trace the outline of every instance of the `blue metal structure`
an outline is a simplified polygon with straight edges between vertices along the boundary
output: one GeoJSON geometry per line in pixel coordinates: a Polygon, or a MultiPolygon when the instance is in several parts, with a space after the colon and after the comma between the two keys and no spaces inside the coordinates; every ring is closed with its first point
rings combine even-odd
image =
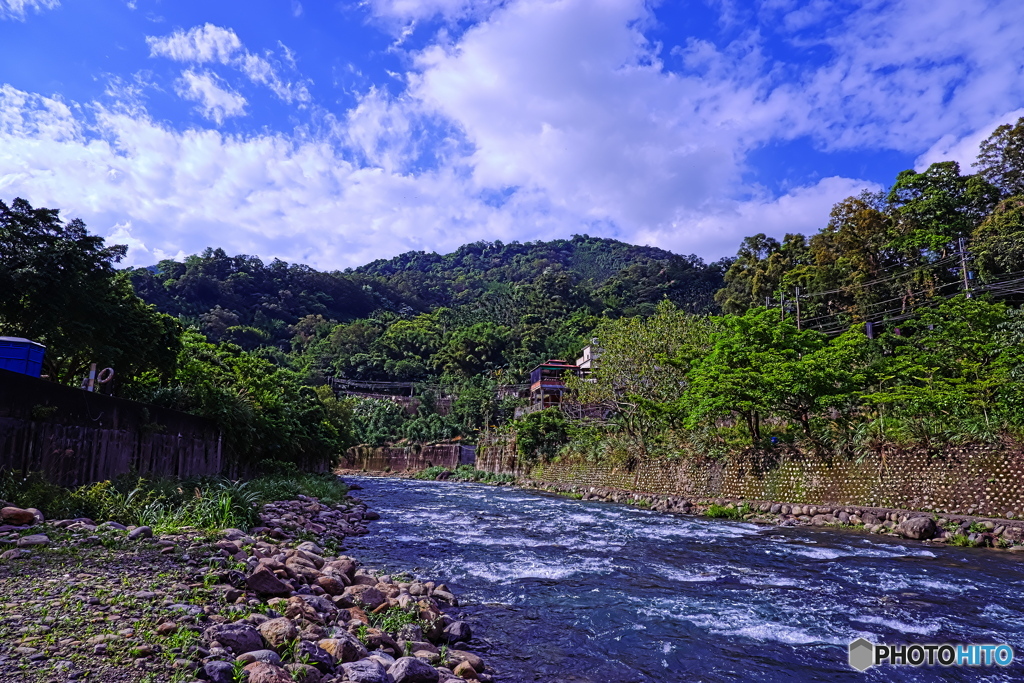
{"type": "Polygon", "coordinates": [[[36,342],[27,339],[15,337],[0,337],[0,369],[4,369],[35,377],[40,378],[45,350],[45,346],[36,342]]]}

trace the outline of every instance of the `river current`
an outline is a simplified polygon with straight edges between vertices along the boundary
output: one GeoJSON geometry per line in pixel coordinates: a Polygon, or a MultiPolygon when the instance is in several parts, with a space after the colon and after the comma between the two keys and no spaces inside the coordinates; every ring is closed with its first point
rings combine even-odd
{"type": "Polygon", "coordinates": [[[577,501],[552,495],[479,485],[346,476],[364,488],[354,493],[383,515],[370,525],[370,533],[349,544],[352,553],[368,564],[445,581],[461,599],[460,611],[475,630],[471,649],[481,654],[503,682],[635,683],[689,681],[1024,681],[1024,556],[988,550],[938,547],[846,531],[770,527],[653,512],[617,504],[577,501]],[[957,669],[878,666],[860,674],[847,665],[847,644],[861,636],[877,643],[1010,643],[1018,657],[1008,668],[957,669]]]}

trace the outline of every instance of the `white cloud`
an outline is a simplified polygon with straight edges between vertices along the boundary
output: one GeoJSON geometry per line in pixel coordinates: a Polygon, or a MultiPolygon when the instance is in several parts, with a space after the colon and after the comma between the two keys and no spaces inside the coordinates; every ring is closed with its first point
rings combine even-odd
{"type": "Polygon", "coordinates": [[[371,10],[373,15],[388,20],[404,23],[408,23],[432,19],[439,16],[446,20],[474,18],[478,19],[484,17],[496,8],[506,3],[504,0],[363,0],[362,4],[371,10]]]}
{"type": "Polygon", "coordinates": [[[733,201],[710,212],[685,216],[678,224],[659,229],[642,229],[636,234],[642,242],[656,245],[681,253],[724,255],[734,253],[744,237],[762,233],[777,237],[790,233],[814,234],[823,227],[834,204],[850,196],[860,194],[863,190],[877,191],[883,188],[870,181],[829,176],[812,185],[797,187],[778,197],[773,197],[766,194],[743,201],[733,201]]]}
{"type": "Polygon", "coordinates": [[[297,18],[302,16],[303,12],[303,7],[301,3],[297,0],[291,0],[291,8],[293,16],[297,18]]]}
{"type": "Polygon", "coordinates": [[[179,30],[168,36],[160,37],[149,36],[145,39],[151,50],[151,56],[166,57],[177,61],[199,63],[215,62],[228,65],[236,55],[243,51],[242,44],[235,32],[208,23],[203,26],[193,28],[186,32],[179,30]]]}
{"type": "MultiPolygon", "coordinates": [[[[553,204],[588,220],[616,224],[626,235],[642,229],[657,231],[677,225],[692,211],[715,211],[736,191],[743,169],[743,156],[749,144],[771,137],[786,120],[786,113],[756,81],[721,83],[714,78],[667,73],[637,25],[650,19],[643,0],[627,2],[568,0],[556,3],[529,0],[500,9],[486,22],[467,31],[456,46],[430,48],[419,55],[410,91],[427,107],[457,122],[475,148],[470,160],[477,185],[490,188],[521,187],[545,192],[553,204]]],[[[689,57],[699,61],[701,46],[691,46],[689,57]]],[[[748,48],[736,57],[742,61],[752,54],[748,48]]]]}
{"type": "Polygon", "coordinates": [[[82,217],[94,232],[132,244],[127,265],[147,265],[163,255],[195,252],[214,244],[234,253],[251,253],[303,262],[327,269],[359,265],[373,259],[411,249],[448,250],[476,239],[536,239],[562,230],[573,222],[572,216],[547,213],[544,197],[518,196],[499,209],[480,200],[471,184],[452,167],[415,175],[351,163],[323,140],[299,142],[284,135],[227,136],[212,130],[173,131],[147,117],[111,111],[95,105],[88,126],[82,110],[51,99],[30,95],[7,86],[0,90],[0,197],[22,196],[37,206],[60,207],[66,217],[82,217]]]}
{"type": "Polygon", "coordinates": [[[975,172],[973,166],[979,152],[981,142],[988,138],[997,127],[1004,124],[1015,124],[1024,114],[1024,107],[1004,114],[988,121],[977,129],[962,136],[951,134],[944,135],[915,161],[915,166],[919,171],[923,170],[933,163],[950,160],[959,162],[962,174],[975,172]]]}
{"type": "Polygon", "coordinates": [[[645,0],[510,0],[506,2],[366,0],[381,20],[409,24],[432,18],[467,20],[470,26],[442,29],[425,49],[408,55],[408,69],[387,86],[368,87],[351,110],[331,113],[314,104],[305,80],[286,81],[296,57],[284,47],[280,64],[271,53],[251,53],[232,30],[208,25],[150,40],[151,54],[183,63],[180,90],[216,122],[245,112],[246,101],[223,76],[227,66],[290,102],[309,103],[310,118],[297,131],[228,136],[213,130],[179,130],[153,120],[130,88],[111,88],[132,101],[119,107],[76,103],[0,88],[0,196],[18,196],[83,217],[93,228],[131,244],[134,264],[210,246],[310,263],[321,268],[346,267],[411,249],[446,250],[476,239],[528,240],[588,232],[715,258],[733,252],[744,235],[815,231],[826,224],[832,204],[873,184],[839,176],[802,184],[776,195],[746,182],[748,153],[761,145],[809,135],[825,150],[894,149],[920,156],[919,164],[944,156],[974,156],[970,148],[1024,104],[1024,50],[1012,34],[1022,11],[996,0],[965,7],[945,0],[863,3],[863,9],[839,15],[836,3],[771,0],[752,10],[743,3],[726,3],[731,27],[757,16],[732,42],[690,39],[677,46],[651,44],[643,33],[657,18],[645,0]],[[827,50],[818,62],[784,63],[774,60],[764,37],[770,27],[798,47],[827,50]]]}
{"type": "MultiPolygon", "coordinates": [[[[151,56],[168,58],[177,61],[196,64],[215,63],[232,67],[241,71],[254,83],[266,86],[281,99],[287,102],[307,102],[311,99],[307,84],[302,81],[292,83],[284,81],[269,60],[270,53],[262,57],[247,51],[234,31],[207,23],[185,31],[178,30],[168,36],[158,37],[150,36],[146,38],[151,56]]],[[[286,59],[294,67],[294,57],[290,50],[282,45],[286,59]]]]}
{"type": "Polygon", "coordinates": [[[880,147],[917,154],[943,135],[964,136],[1003,113],[1019,107],[1024,97],[1024,42],[1020,38],[1020,28],[1024,23],[1024,4],[1016,0],[993,0],[965,3],[955,0],[869,0],[836,23],[836,14],[822,14],[818,17],[832,20],[822,23],[817,36],[799,38],[800,47],[828,47],[833,53],[828,63],[807,73],[804,83],[787,89],[795,101],[804,100],[808,111],[804,130],[815,135],[829,149],[880,147]]]}
{"type": "Polygon", "coordinates": [[[0,0],[0,20],[9,19],[24,21],[28,10],[40,11],[54,9],[60,5],[59,0],[0,0]]]}
{"type": "Polygon", "coordinates": [[[197,102],[199,111],[207,118],[214,121],[219,125],[227,118],[245,115],[246,99],[240,95],[221,86],[222,81],[214,74],[207,72],[201,72],[197,73],[190,69],[183,72],[176,89],[179,95],[185,99],[197,102]]]}

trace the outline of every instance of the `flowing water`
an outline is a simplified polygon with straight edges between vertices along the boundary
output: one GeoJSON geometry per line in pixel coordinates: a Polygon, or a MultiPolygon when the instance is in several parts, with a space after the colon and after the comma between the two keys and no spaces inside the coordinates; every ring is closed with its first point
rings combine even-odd
{"type": "Polygon", "coordinates": [[[478,485],[360,477],[358,496],[383,515],[351,549],[368,564],[444,580],[462,600],[460,610],[475,631],[472,645],[497,672],[497,681],[562,681],[605,683],[693,681],[841,681],[1024,680],[1024,557],[989,550],[933,547],[920,543],[902,543],[855,532],[778,528],[652,512],[622,505],[579,501],[537,493],[478,485]],[[968,670],[879,666],[859,674],[846,663],[848,642],[862,636],[881,643],[1010,643],[1019,654],[1012,666],[968,670]]]}

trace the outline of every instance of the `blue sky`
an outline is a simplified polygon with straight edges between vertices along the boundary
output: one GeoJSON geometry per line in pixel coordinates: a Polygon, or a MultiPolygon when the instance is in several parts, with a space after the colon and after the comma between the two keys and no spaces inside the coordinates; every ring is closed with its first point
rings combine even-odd
{"type": "Polygon", "coordinates": [[[0,0],[0,200],[19,196],[86,221],[93,231],[130,247],[127,264],[145,265],[212,246],[334,270],[418,248],[443,252],[477,239],[534,240],[588,233],[715,258],[734,253],[743,235],[817,231],[834,203],[864,189],[880,189],[904,169],[953,158],[969,169],[980,141],[996,126],[1024,115],[1024,4],[1018,0],[745,0],[332,0],[0,0]]]}

